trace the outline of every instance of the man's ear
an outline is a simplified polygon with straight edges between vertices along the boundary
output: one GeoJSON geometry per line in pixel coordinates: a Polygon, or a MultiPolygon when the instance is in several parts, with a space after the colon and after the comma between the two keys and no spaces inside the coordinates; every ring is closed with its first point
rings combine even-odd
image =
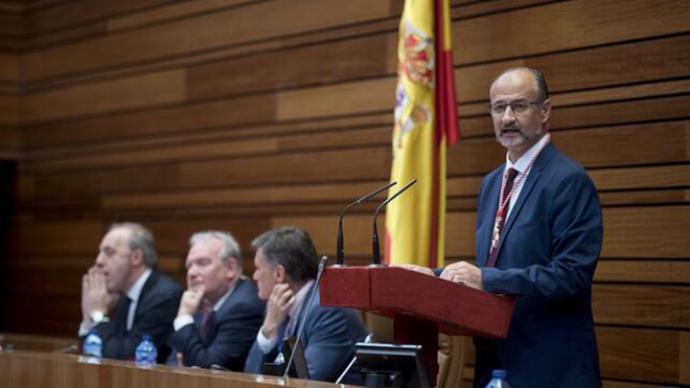
{"type": "Polygon", "coordinates": [[[144,265],[143,251],[140,249],[136,249],[131,251],[130,261],[133,266],[137,266],[144,265]]]}
{"type": "Polygon", "coordinates": [[[239,262],[236,257],[231,257],[225,264],[228,268],[229,270],[227,274],[228,280],[232,280],[236,277],[241,275],[239,272],[239,262]]]}
{"type": "Polygon", "coordinates": [[[284,267],[280,264],[276,264],[274,268],[274,276],[277,283],[286,283],[287,281],[287,274],[284,267]]]}
{"type": "Polygon", "coordinates": [[[549,121],[551,114],[551,108],[552,108],[551,104],[550,99],[546,99],[542,105],[541,106],[542,119],[542,123],[545,123],[549,121]]]}

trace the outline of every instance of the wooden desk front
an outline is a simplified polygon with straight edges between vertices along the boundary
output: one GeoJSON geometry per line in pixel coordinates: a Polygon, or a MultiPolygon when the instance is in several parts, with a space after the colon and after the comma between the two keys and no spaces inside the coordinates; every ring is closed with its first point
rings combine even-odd
{"type": "Polygon", "coordinates": [[[232,372],[225,372],[202,369],[156,366],[152,368],[139,368],[130,362],[111,360],[100,360],[96,363],[90,363],[88,359],[82,356],[29,351],[0,352],[0,387],[7,388],[211,388],[234,387],[283,387],[322,388],[345,387],[341,385],[296,379],[283,379],[271,376],[264,376],[232,372]]]}

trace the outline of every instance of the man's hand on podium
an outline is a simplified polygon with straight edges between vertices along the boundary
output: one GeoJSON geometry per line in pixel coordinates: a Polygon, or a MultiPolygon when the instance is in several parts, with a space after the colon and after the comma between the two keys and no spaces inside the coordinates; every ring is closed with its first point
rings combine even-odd
{"type": "Polygon", "coordinates": [[[446,267],[441,274],[441,278],[452,282],[468,286],[476,289],[483,290],[481,271],[479,267],[464,261],[460,261],[452,264],[446,267]]]}

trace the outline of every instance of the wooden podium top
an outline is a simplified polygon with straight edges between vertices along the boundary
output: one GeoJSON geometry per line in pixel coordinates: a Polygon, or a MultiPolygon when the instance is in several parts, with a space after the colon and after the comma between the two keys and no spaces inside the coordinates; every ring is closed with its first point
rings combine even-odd
{"type": "Polygon", "coordinates": [[[424,320],[437,323],[440,331],[452,335],[469,335],[496,338],[503,338],[507,336],[514,307],[514,299],[493,294],[460,285],[428,275],[398,267],[329,267],[324,272],[320,289],[320,298],[322,305],[355,308],[388,316],[410,315],[424,320]]]}
{"type": "Polygon", "coordinates": [[[288,378],[284,379],[278,377],[247,374],[236,372],[215,371],[204,369],[172,367],[158,365],[152,368],[138,367],[131,362],[101,359],[97,360],[83,356],[29,351],[0,351],[0,387],[17,388],[118,388],[125,387],[148,388],[179,388],[268,387],[328,388],[344,386],[329,383],[288,378]]]}

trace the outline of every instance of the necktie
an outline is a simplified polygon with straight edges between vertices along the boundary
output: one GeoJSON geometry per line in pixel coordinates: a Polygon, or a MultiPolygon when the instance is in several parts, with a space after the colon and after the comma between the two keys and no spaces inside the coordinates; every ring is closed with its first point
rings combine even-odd
{"type": "Polygon", "coordinates": [[[291,321],[289,315],[288,315],[283,323],[279,326],[278,331],[278,353],[274,361],[275,363],[280,364],[286,362],[284,355],[285,347],[285,341],[290,335],[288,330],[288,326],[290,326],[291,321]]]}
{"type": "Polygon", "coordinates": [[[294,337],[295,332],[296,320],[292,319],[290,319],[290,316],[287,316],[286,319],[285,331],[284,336],[285,338],[294,337]]]}
{"type": "Polygon", "coordinates": [[[118,324],[122,329],[122,332],[126,333],[129,329],[128,330],[129,312],[129,308],[132,301],[129,297],[125,295],[126,296],[122,296],[115,313],[118,324]]]}
{"type": "Polygon", "coordinates": [[[510,168],[507,172],[507,178],[499,200],[499,209],[497,210],[492,237],[489,259],[487,263],[487,267],[494,267],[496,262],[501,234],[508,212],[510,204],[510,196],[514,181],[518,174],[517,170],[510,168]],[[505,204],[505,207],[500,205],[505,204]]]}
{"type": "Polygon", "coordinates": [[[215,314],[214,310],[209,310],[211,311],[206,311],[202,313],[202,318],[200,326],[200,335],[202,340],[206,341],[210,328],[213,323],[215,314]]]}

